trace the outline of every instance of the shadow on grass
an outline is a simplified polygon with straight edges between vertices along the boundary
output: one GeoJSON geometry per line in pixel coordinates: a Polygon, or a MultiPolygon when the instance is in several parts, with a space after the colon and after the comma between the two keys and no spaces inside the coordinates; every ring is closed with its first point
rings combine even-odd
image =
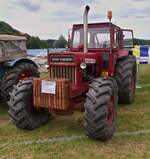
{"type": "Polygon", "coordinates": [[[0,118],[3,117],[8,116],[8,105],[6,104],[2,101],[0,101],[0,118]]]}

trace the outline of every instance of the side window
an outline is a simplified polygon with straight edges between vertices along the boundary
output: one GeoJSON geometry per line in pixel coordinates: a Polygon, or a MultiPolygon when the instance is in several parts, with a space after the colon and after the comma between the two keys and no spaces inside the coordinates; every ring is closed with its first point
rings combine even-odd
{"type": "Polygon", "coordinates": [[[67,47],[71,46],[70,45],[72,34],[72,29],[69,29],[68,32],[68,43],[67,47]]]}
{"type": "Polygon", "coordinates": [[[118,30],[116,30],[114,36],[114,47],[117,48],[121,47],[122,39],[122,32],[118,30]]]}
{"type": "Polygon", "coordinates": [[[72,33],[72,29],[69,29],[68,32],[68,41],[72,40],[71,39],[72,33]]]}
{"type": "Polygon", "coordinates": [[[123,46],[127,48],[132,48],[133,46],[133,36],[132,31],[128,31],[124,30],[123,33],[123,46]]]}
{"type": "Polygon", "coordinates": [[[73,48],[78,48],[78,46],[80,42],[80,32],[76,31],[74,33],[73,46],[73,48]]]}
{"type": "Polygon", "coordinates": [[[78,48],[79,45],[83,45],[84,44],[84,40],[83,37],[84,39],[83,33],[83,29],[79,29],[74,32],[73,44],[73,48],[78,48]]]}
{"type": "Polygon", "coordinates": [[[119,47],[118,38],[117,37],[118,33],[119,32],[115,31],[114,36],[114,42],[113,46],[114,48],[118,48],[119,47]]]}

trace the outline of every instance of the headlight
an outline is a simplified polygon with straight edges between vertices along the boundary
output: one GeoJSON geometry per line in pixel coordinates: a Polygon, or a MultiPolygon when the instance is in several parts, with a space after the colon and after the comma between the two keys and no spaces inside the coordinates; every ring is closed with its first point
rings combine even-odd
{"type": "Polygon", "coordinates": [[[86,63],[81,63],[80,66],[81,69],[86,69],[87,66],[86,63]]]}
{"type": "Polygon", "coordinates": [[[47,70],[49,68],[48,64],[46,64],[45,67],[47,70]]]}

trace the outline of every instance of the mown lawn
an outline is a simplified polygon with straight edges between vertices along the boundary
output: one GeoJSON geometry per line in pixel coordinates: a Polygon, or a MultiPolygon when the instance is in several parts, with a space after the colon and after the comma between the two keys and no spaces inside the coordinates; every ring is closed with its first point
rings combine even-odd
{"type": "Polygon", "coordinates": [[[125,106],[119,106],[118,111],[118,121],[116,133],[112,140],[106,143],[99,142],[93,141],[87,138],[84,134],[84,130],[82,126],[83,120],[83,113],[77,112],[72,116],[65,117],[55,116],[54,119],[44,126],[36,130],[32,131],[25,131],[17,129],[10,121],[7,112],[7,106],[1,103],[0,110],[0,159],[7,158],[14,159],[48,159],[103,159],[150,159],[150,65],[144,66],[140,66],[140,85],[143,88],[137,89],[135,100],[133,104],[125,106]],[[70,138],[64,138],[66,137],[72,137],[70,138]]]}

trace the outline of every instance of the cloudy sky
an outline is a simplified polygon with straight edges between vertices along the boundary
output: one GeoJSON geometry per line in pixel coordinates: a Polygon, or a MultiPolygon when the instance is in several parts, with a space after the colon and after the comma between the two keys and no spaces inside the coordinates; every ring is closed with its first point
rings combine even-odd
{"type": "Polygon", "coordinates": [[[38,36],[43,39],[52,38],[57,38],[61,34],[67,36],[68,30],[74,23],[82,23],[82,19],[83,9],[86,4],[89,4],[91,8],[90,12],[89,21],[92,22],[99,22],[108,21],[106,16],[107,10],[113,10],[113,23],[117,24],[123,28],[128,28],[133,29],[136,38],[143,38],[150,39],[150,0],[0,0],[0,21],[4,21],[8,23],[20,31],[28,33],[35,36],[38,36]]]}

